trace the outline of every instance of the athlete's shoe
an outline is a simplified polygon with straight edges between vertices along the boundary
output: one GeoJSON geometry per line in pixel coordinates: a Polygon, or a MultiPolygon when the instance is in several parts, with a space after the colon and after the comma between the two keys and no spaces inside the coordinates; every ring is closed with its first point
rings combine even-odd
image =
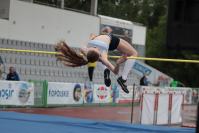
{"type": "Polygon", "coordinates": [[[122,77],[122,76],[118,78],[117,81],[119,85],[120,85],[122,89],[125,93],[129,93],[129,90],[127,89],[127,85],[125,85],[126,80],[123,80],[122,77]]]}
{"type": "Polygon", "coordinates": [[[110,74],[110,70],[106,68],[104,71],[104,82],[107,87],[109,87],[111,84],[110,74]]]}

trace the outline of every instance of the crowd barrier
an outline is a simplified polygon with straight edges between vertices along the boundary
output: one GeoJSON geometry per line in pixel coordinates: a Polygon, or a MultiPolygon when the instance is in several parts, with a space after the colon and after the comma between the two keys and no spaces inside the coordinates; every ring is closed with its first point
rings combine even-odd
{"type": "Polygon", "coordinates": [[[159,91],[154,90],[154,92],[146,92],[148,91],[142,92],[141,101],[141,124],[148,124],[161,125],[165,125],[178,124],[182,122],[181,112],[182,108],[183,100],[183,93],[173,90],[174,91],[167,90],[169,91],[163,91],[159,90],[159,91]]]}
{"type": "Polygon", "coordinates": [[[183,100],[182,104],[192,104],[194,100],[196,102],[199,94],[195,94],[192,88],[172,87],[165,87],[139,86],[128,86],[129,94],[124,93],[120,87],[115,84],[110,87],[106,87],[105,85],[93,84],[89,82],[84,83],[67,83],[55,82],[39,81],[31,80],[27,82],[23,81],[5,81],[1,80],[0,83],[0,106],[12,105],[19,106],[29,105],[30,106],[38,106],[43,107],[59,105],[81,104],[100,103],[124,103],[139,102],[142,94],[147,92],[150,93],[158,92],[165,93],[170,92],[181,93],[183,100]]]}

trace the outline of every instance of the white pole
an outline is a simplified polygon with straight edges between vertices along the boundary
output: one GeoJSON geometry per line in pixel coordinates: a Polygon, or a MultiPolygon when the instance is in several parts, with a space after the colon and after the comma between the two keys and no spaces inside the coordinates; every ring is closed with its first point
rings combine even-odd
{"type": "Polygon", "coordinates": [[[64,0],[61,0],[61,8],[64,9],[64,0]]]}
{"type": "Polygon", "coordinates": [[[96,16],[97,14],[98,0],[91,0],[91,5],[90,14],[96,16]]]}

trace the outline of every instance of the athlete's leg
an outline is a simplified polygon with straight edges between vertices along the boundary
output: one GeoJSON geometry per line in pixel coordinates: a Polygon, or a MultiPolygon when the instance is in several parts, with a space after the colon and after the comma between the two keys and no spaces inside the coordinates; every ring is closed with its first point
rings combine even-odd
{"type": "MultiPolygon", "coordinates": [[[[130,72],[135,61],[135,59],[128,59],[125,63],[123,71],[121,77],[119,77],[117,81],[118,81],[118,82],[121,86],[123,90],[127,93],[129,93],[129,92],[126,85],[125,84],[125,83],[127,79],[127,77],[130,72]]],[[[121,52],[121,53],[126,55],[128,56],[132,56],[136,57],[137,55],[137,51],[126,41],[122,39],[120,39],[120,42],[117,48],[117,50],[121,52]]]]}
{"type": "Polygon", "coordinates": [[[89,63],[87,64],[88,68],[88,71],[89,79],[92,83],[93,79],[93,76],[96,65],[97,62],[93,62],[95,63],[89,63]]]}
{"type": "Polygon", "coordinates": [[[89,79],[92,83],[93,80],[93,76],[95,67],[88,67],[88,71],[89,79]]]}
{"type": "Polygon", "coordinates": [[[101,68],[104,73],[104,83],[108,88],[111,84],[110,73],[110,70],[104,65],[100,62],[98,62],[98,66],[101,68]]]}

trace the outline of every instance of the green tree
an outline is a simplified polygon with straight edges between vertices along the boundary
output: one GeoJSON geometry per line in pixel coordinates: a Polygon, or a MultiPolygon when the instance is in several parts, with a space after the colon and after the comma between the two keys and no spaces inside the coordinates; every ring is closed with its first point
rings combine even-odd
{"type": "MultiPolygon", "coordinates": [[[[179,51],[169,50],[166,46],[166,21],[167,17],[166,16],[162,16],[159,21],[158,26],[154,27],[153,29],[149,29],[147,34],[146,53],[147,57],[173,58],[182,59],[199,59],[199,55],[198,54],[191,51],[179,51]]],[[[183,63],[175,63],[161,62],[147,61],[148,64],[169,75],[175,79],[183,83],[187,86],[196,87],[198,87],[199,77],[196,72],[198,72],[199,70],[199,64],[183,63]]]]}
{"type": "Polygon", "coordinates": [[[65,8],[69,8],[83,11],[88,12],[90,12],[91,0],[65,0],[64,5],[65,3],[65,8]]]}

